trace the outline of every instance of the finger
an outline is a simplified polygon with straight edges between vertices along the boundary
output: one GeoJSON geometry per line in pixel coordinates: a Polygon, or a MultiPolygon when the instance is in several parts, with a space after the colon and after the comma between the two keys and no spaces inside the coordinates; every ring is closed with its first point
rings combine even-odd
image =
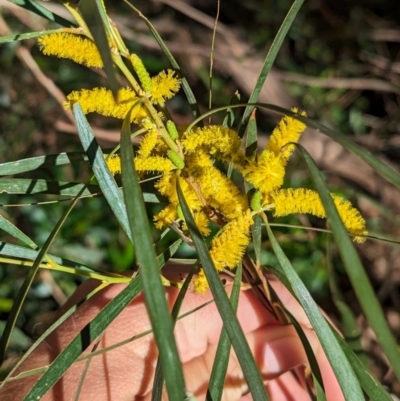
{"type": "MultiPolygon", "coordinates": [[[[95,392],[101,394],[125,389],[126,382],[130,384],[130,394],[139,393],[151,374],[157,354],[154,344],[151,340],[151,336],[147,336],[102,355],[93,358],[86,378],[83,391],[95,392]],[[116,376],[112,381],[113,373],[109,372],[117,372],[116,376]]],[[[113,285],[96,294],[89,300],[80,306],[74,314],[43,342],[21,367],[19,371],[49,364],[94,317],[98,314],[101,309],[123,289],[125,285],[113,285]]],[[[209,343],[214,343],[218,340],[222,325],[218,312],[213,303],[179,322],[176,331],[179,352],[185,362],[203,353],[209,343]]],[[[151,328],[142,293],[115,319],[106,331],[103,337],[99,348],[111,346],[130,337],[140,334],[151,328]]],[[[261,306],[257,304],[252,294],[246,293],[239,302],[239,315],[244,324],[247,332],[255,329],[271,320],[271,316],[264,312],[261,306]]],[[[61,381],[52,390],[53,397],[60,397],[60,394],[70,394],[74,392],[83,369],[84,363],[76,363],[66,373],[61,381]]],[[[189,293],[184,303],[183,311],[188,311],[211,299],[210,293],[203,297],[189,293]]],[[[25,394],[37,377],[33,377],[22,382],[15,382],[8,386],[10,395],[15,391],[23,392],[26,388],[25,394]]],[[[178,293],[174,287],[166,290],[168,303],[172,306],[178,293]]],[[[80,290],[79,297],[84,295],[80,290]]],[[[89,282],[88,289],[92,288],[89,282]]]]}
{"type": "MultiPolygon", "coordinates": [[[[311,399],[306,388],[297,378],[292,371],[289,371],[275,379],[269,382],[267,386],[267,390],[270,397],[270,401],[311,401],[311,399]]],[[[330,400],[334,401],[334,399],[330,400]]]]}
{"type": "MultiPolygon", "coordinates": [[[[295,367],[306,363],[306,356],[303,350],[302,345],[295,332],[291,326],[265,326],[250,333],[246,336],[251,350],[254,354],[256,362],[259,367],[264,380],[268,381],[295,367]]],[[[189,392],[199,401],[204,400],[209,386],[210,374],[214,363],[217,344],[210,345],[203,354],[189,361],[183,365],[186,385],[189,392]]],[[[234,351],[231,351],[226,378],[224,385],[222,400],[230,401],[233,400],[238,400],[249,391],[243,372],[237,359],[234,351]]],[[[151,398],[152,386],[149,386],[147,394],[143,395],[143,400],[149,401],[151,398]]],[[[165,393],[163,399],[167,399],[165,393]]]]}

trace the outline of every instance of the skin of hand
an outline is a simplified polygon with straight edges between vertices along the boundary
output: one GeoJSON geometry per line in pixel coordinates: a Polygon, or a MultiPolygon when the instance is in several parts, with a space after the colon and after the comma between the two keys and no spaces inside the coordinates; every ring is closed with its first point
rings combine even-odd
{"type": "MultiPolygon", "coordinates": [[[[266,385],[271,401],[309,401],[304,375],[304,368],[307,364],[307,359],[301,343],[292,325],[281,325],[259,302],[252,289],[241,292],[237,315],[266,385]]],[[[157,349],[152,333],[92,358],[79,398],[82,401],[103,400],[112,401],[150,400],[157,355],[157,349]]],[[[199,400],[205,399],[207,388],[222,325],[217,308],[213,302],[176,322],[175,336],[183,368],[187,390],[199,400]]],[[[123,289],[125,285],[110,285],[85,302],[29,356],[16,373],[49,364],[59,353],[100,310],[123,289]]],[[[342,393],[323,351],[301,307],[283,285],[274,278],[269,278],[270,283],[285,306],[298,320],[307,336],[320,366],[328,401],[344,401],[342,393]]],[[[112,322],[102,337],[97,349],[106,347],[141,333],[151,328],[142,293],[112,322]]],[[[81,361],[73,364],[59,381],[41,400],[65,401],[74,400],[78,386],[86,361],[81,361]]],[[[234,352],[232,350],[222,400],[252,400],[241,369],[234,352]]],[[[0,399],[4,401],[22,400],[39,376],[27,378],[9,382],[0,391],[0,399]]],[[[181,314],[193,310],[213,298],[209,292],[203,295],[188,292],[182,305],[181,314]]],[[[80,286],[61,311],[66,310],[81,299],[95,287],[94,281],[88,281],[80,286]]],[[[172,308],[179,291],[174,287],[166,287],[167,304],[172,308]]],[[[165,391],[163,399],[167,399],[165,391]]]]}

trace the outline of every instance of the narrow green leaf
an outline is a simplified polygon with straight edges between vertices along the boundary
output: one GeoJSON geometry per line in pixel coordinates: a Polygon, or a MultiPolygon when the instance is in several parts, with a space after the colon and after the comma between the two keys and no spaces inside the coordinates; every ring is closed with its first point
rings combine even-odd
{"type": "Polygon", "coordinates": [[[356,319],[349,305],[345,301],[340,288],[334,268],[331,262],[331,241],[327,238],[327,266],[329,277],[329,284],[332,296],[332,299],[340,316],[340,329],[347,343],[354,352],[356,352],[359,358],[365,366],[368,366],[368,359],[362,347],[361,340],[361,331],[357,324],[356,319]]]}
{"type": "Polygon", "coordinates": [[[5,175],[12,175],[30,171],[37,170],[43,168],[51,168],[57,166],[79,162],[87,162],[88,160],[87,156],[82,152],[68,152],[51,155],[47,155],[29,158],[24,159],[0,164],[0,176],[5,175]]]}
{"type": "MultiPolygon", "coordinates": [[[[196,269],[196,266],[193,266],[191,270],[187,276],[182,286],[176,299],[173,307],[171,312],[171,316],[173,320],[173,324],[175,327],[183,301],[188,289],[194,273],[196,269]]],[[[164,379],[162,375],[162,371],[160,362],[160,358],[158,358],[157,362],[154,376],[154,380],[151,401],[162,401],[162,394],[164,379]]]]}
{"type": "Polygon", "coordinates": [[[30,194],[28,195],[47,194],[69,196],[75,196],[80,192],[82,197],[98,193],[100,188],[96,185],[89,185],[73,182],[66,182],[49,180],[39,179],[8,178],[7,178],[0,178],[0,193],[17,194],[30,194]]]}
{"type": "Polygon", "coordinates": [[[78,132],[84,149],[87,154],[92,166],[93,171],[99,183],[99,185],[103,193],[115,215],[128,237],[132,240],[129,224],[124,202],[117,185],[107,166],[104,156],[94,136],[86,117],[83,113],[79,103],[75,103],[73,106],[73,111],[76,121],[78,132]]]}
{"type": "Polygon", "coordinates": [[[314,382],[316,394],[316,400],[319,401],[326,401],[326,396],[323,388],[321,385],[321,383],[323,383],[316,379],[315,375],[313,375],[314,382]]]}
{"type": "MultiPolygon", "coordinates": [[[[249,98],[249,103],[253,103],[257,102],[260,93],[267,77],[272,67],[278,53],[289,30],[292,24],[304,1],[305,0],[295,0],[279,29],[278,33],[277,33],[266,57],[255,86],[249,98]]],[[[239,134],[243,136],[249,119],[251,114],[254,109],[254,105],[248,105],[245,110],[242,119],[239,129],[239,134]]]]}
{"type": "MultiPolygon", "coordinates": [[[[254,109],[250,116],[246,131],[245,153],[247,157],[251,157],[256,156],[257,152],[258,145],[257,140],[258,142],[258,132],[256,116],[255,110],[254,109]]],[[[248,190],[245,191],[248,192],[248,190]]]]}
{"type": "Polygon", "coordinates": [[[338,246],[345,268],[362,309],[371,327],[374,331],[381,346],[396,376],[400,381],[400,352],[395,339],[384,317],[385,315],[375,294],[352,242],[350,239],[331,197],[330,193],[326,186],[325,182],[318,169],[308,152],[302,146],[297,145],[310,173],[311,177],[318,192],[327,214],[337,246],[338,246]]]}
{"type": "Polygon", "coordinates": [[[178,63],[151,22],[134,6],[126,0],[123,1],[138,14],[144,21],[152,34],[173,68],[178,72],[181,78],[182,87],[184,91],[189,104],[195,117],[200,116],[200,113],[197,101],[193,93],[187,80],[183,75],[180,67],[178,63]]]}
{"type": "Polygon", "coordinates": [[[346,357],[352,366],[356,375],[357,375],[360,384],[365,392],[369,397],[371,401],[393,401],[392,397],[391,397],[383,387],[378,380],[375,379],[365,366],[336,331],[337,330],[332,329],[335,336],[346,356],[346,357]]]}
{"type": "Polygon", "coordinates": [[[65,372],[81,354],[112,322],[123,310],[140,292],[142,288],[141,278],[139,278],[130,282],[127,287],[106,305],[98,314],[81,332],[77,334],[71,342],[57,357],[47,370],[40,378],[25,397],[23,401],[36,401],[42,397],[62,376],[65,372]]]}
{"type": "Polygon", "coordinates": [[[285,313],[289,318],[295,329],[303,346],[303,348],[307,356],[308,361],[312,372],[313,373],[314,381],[317,392],[321,392],[325,398],[324,387],[321,373],[319,368],[318,363],[311,346],[306,335],[305,334],[303,329],[294,316],[282,305],[285,311],[285,313]]]}
{"type": "Polygon", "coordinates": [[[163,375],[165,379],[169,400],[183,400],[185,396],[185,385],[181,366],[173,332],[173,325],[166,301],[164,288],[163,288],[152,242],[152,237],[143,198],[136,171],[132,162],[134,158],[130,133],[130,111],[124,120],[121,132],[121,145],[122,179],[124,190],[124,196],[128,218],[132,234],[133,243],[135,247],[138,265],[140,266],[140,276],[143,281],[144,296],[159,352],[163,375]]]}
{"type": "MultiPolygon", "coordinates": [[[[246,132],[245,153],[248,158],[249,157],[256,156],[257,152],[258,131],[256,118],[255,110],[251,113],[246,132]]],[[[262,220],[258,214],[253,217],[254,223],[251,228],[254,251],[256,259],[256,263],[260,266],[261,254],[261,250],[262,220]]],[[[254,187],[245,180],[245,190],[249,197],[249,191],[251,191],[254,187]]]]}
{"type": "MultiPolygon", "coordinates": [[[[31,338],[26,335],[22,330],[17,327],[14,327],[10,337],[10,347],[17,349],[20,351],[24,350],[32,344],[32,342],[31,338]]],[[[6,323],[7,322],[1,321],[0,322],[0,335],[3,333],[6,323]]]]}
{"type": "MultiPolygon", "coordinates": [[[[115,273],[111,273],[97,270],[73,261],[56,256],[51,254],[47,254],[52,261],[62,267],[58,267],[57,269],[67,273],[79,275],[84,277],[102,279],[109,278],[109,281],[121,281],[122,278],[127,279],[125,277],[115,273]],[[117,280],[113,280],[114,277],[117,280]]],[[[8,256],[16,261],[16,265],[26,262],[22,265],[28,268],[26,260],[35,261],[40,251],[2,242],[0,242],[0,256],[8,256]]],[[[164,255],[158,256],[161,258],[166,258],[169,254],[166,252],[174,253],[172,251],[166,251],[164,255]]]]}
{"type": "MultiPolygon", "coordinates": [[[[223,327],[218,344],[213,366],[212,369],[207,394],[207,400],[213,401],[217,401],[221,400],[230,356],[231,344],[228,333],[223,327]]],[[[242,263],[241,262],[236,270],[230,301],[234,311],[236,314],[238,305],[240,293],[240,289],[242,277],[242,263]]]]}
{"type": "Polygon", "coordinates": [[[357,401],[364,401],[363,393],[357,380],[350,364],[346,358],[331,329],[303,283],[287,258],[272,232],[270,226],[266,225],[267,230],[270,241],[275,254],[291,286],[293,291],[304,310],[315,332],[319,339],[343,392],[346,400],[357,401]]]}
{"type": "Polygon", "coordinates": [[[60,30],[58,29],[54,29],[52,30],[40,31],[16,34],[0,37],[0,43],[5,43],[24,40],[29,39],[35,38],[47,35],[53,33],[60,32],[60,30]]]}
{"type": "Polygon", "coordinates": [[[37,246],[33,241],[14,225],[4,217],[0,214],[0,229],[5,231],[22,242],[28,246],[33,249],[37,248],[37,246]]]}
{"type": "Polygon", "coordinates": [[[194,221],[193,217],[184,197],[178,179],[177,181],[177,191],[180,204],[192,238],[196,248],[198,256],[204,270],[217,307],[226,330],[229,336],[239,362],[253,398],[260,401],[269,399],[260,373],[245,337],[243,331],[233,310],[216,270],[205,243],[194,221]]]}
{"type": "Polygon", "coordinates": [[[8,0],[8,1],[34,13],[50,21],[57,23],[62,26],[67,27],[76,26],[75,24],[61,17],[44,7],[36,1],[30,0],[8,0]]]}
{"type": "Polygon", "coordinates": [[[71,203],[50,234],[42,248],[40,250],[36,258],[32,267],[28,272],[26,277],[17,295],[11,311],[4,331],[0,341],[0,366],[4,360],[5,355],[11,333],[15,325],[25,299],[32,284],[41,263],[47,252],[54,240],[69,214],[72,210],[78,200],[77,196],[71,203]]]}
{"type": "MultiPolygon", "coordinates": [[[[375,379],[362,362],[344,340],[336,331],[332,326],[331,329],[335,337],[346,356],[354,371],[363,389],[368,395],[372,401],[391,401],[391,398],[379,382],[375,379]]],[[[296,296],[289,282],[283,272],[281,267],[274,268],[269,266],[267,270],[275,275],[296,299],[296,296]]],[[[330,325],[330,321],[326,323],[330,325]]]]}
{"type": "Polygon", "coordinates": [[[24,354],[21,359],[19,359],[17,363],[8,374],[6,378],[2,381],[0,385],[0,389],[8,382],[10,378],[13,378],[13,376],[16,371],[22,364],[43,341],[57,328],[70,316],[76,311],[78,305],[74,305],[69,309],[40,336],[31,346],[24,354]]]}
{"type": "Polygon", "coordinates": [[[173,255],[174,255],[181,245],[183,241],[179,238],[171,245],[166,249],[160,253],[157,252],[157,248],[156,250],[158,267],[161,269],[173,255]]]}
{"type": "MultiPolygon", "coordinates": [[[[222,125],[225,127],[233,127],[233,126],[235,122],[235,110],[230,109],[232,108],[228,108],[227,107],[225,116],[222,125]]],[[[238,91],[230,98],[229,105],[239,104],[240,100],[240,95],[238,91]]]]}
{"type": "MultiPolygon", "coordinates": [[[[223,123],[224,128],[225,127],[233,127],[233,125],[235,121],[235,109],[227,108],[223,123]]],[[[230,99],[229,105],[233,105],[238,104],[240,101],[240,95],[237,91],[230,99]]],[[[233,173],[234,165],[231,161],[228,166],[227,175],[228,178],[232,178],[231,177],[233,173]]]]}
{"type": "MultiPolygon", "coordinates": [[[[76,197],[79,192],[81,197],[86,197],[98,195],[102,195],[99,186],[95,185],[88,185],[80,183],[37,179],[9,178],[0,178],[0,193],[16,194],[33,195],[44,194],[59,195],[63,197],[62,200],[69,200],[65,197],[76,197]]],[[[165,202],[165,198],[155,193],[144,192],[143,195],[145,203],[156,203],[165,202]]],[[[118,189],[122,198],[122,189],[118,187],[118,189]]]]}
{"type": "Polygon", "coordinates": [[[110,88],[115,97],[120,87],[114,68],[112,57],[107,36],[107,34],[110,30],[110,24],[105,10],[103,1],[93,0],[81,0],[78,7],[91,33],[100,53],[110,88]]]}

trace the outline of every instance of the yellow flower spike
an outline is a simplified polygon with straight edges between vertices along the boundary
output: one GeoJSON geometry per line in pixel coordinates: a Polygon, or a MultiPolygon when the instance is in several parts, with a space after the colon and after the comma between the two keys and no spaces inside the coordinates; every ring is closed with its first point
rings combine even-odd
{"type": "Polygon", "coordinates": [[[135,159],[135,167],[137,171],[154,171],[165,172],[167,173],[171,171],[176,168],[172,162],[168,159],[161,156],[150,156],[145,158],[137,157],[135,159]]]}
{"type": "MultiPolygon", "coordinates": [[[[193,217],[197,227],[203,236],[208,236],[211,232],[209,225],[209,220],[205,213],[201,211],[199,211],[193,213],[193,217]]],[[[185,221],[182,226],[182,227],[184,231],[188,231],[187,225],[185,221]]],[[[178,210],[178,216],[179,214],[179,208],[178,210]]]]}
{"type": "Polygon", "coordinates": [[[119,155],[113,155],[109,157],[106,160],[107,165],[110,171],[113,176],[121,173],[121,160],[119,155]]]}
{"type": "Polygon", "coordinates": [[[154,217],[155,226],[156,228],[161,230],[162,228],[170,226],[174,221],[178,219],[177,210],[177,205],[171,203],[157,214],[154,217]]]}
{"type": "Polygon", "coordinates": [[[196,278],[194,279],[193,284],[193,289],[195,293],[202,294],[206,293],[206,292],[209,287],[209,285],[203,269],[200,269],[200,270],[196,278]]]}
{"type": "Polygon", "coordinates": [[[217,125],[213,125],[204,127],[198,128],[186,133],[181,143],[182,143],[186,153],[190,154],[201,149],[214,155],[215,157],[224,159],[229,158],[229,161],[234,161],[235,157],[239,152],[241,144],[241,140],[236,131],[229,128],[217,125]]]}
{"type": "Polygon", "coordinates": [[[176,175],[174,174],[165,174],[156,182],[155,186],[160,194],[166,196],[172,203],[173,199],[176,203],[178,203],[178,199],[176,191],[176,175]]]}
{"type": "MultiPolygon", "coordinates": [[[[105,88],[95,88],[90,90],[86,89],[79,91],[74,91],[67,96],[67,100],[62,104],[67,111],[72,109],[73,104],[79,102],[84,114],[95,112],[104,116],[110,116],[121,119],[123,120],[133,105],[137,103],[139,99],[133,91],[129,88],[123,88],[118,91],[118,103],[115,102],[112,92],[105,88]]],[[[131,115],[131,121],[136,122],[147,118],[147,113],[141,104],[137,104],[132,110],[131,115]]]]}
{"type": "Polygon", "coordinates": [[[247,197],[243,195],[233,182],[223,174],[214,166],[202,168],[193,168],[192,173],[194,178],[200,185],[201,194],[202,194],[209,205],[220,212],[227,220],[231,220],[235,218],[248,208],[248,204],[247,197]]]}
{"type": "Polygon", "coordinates": [[[151,92],[152,88],[152,81],[150,76],[141,59],[135,54],[131,54],[130,56],[130,60],[133,67],[139,79],[143,89],[146,92],[151,92]]]}
{"type": "Polygon", "coordinates": [[[180,87],[181,81],[176,75],[175,71],[169,69],[166,71],[162,71],[156,76],[152,78],[151,102],[156,105],[164,103],[166,99],[167,100],[171,98],[179,91],[180,87]]]}
{"type": "MultiPolygon", "coordinates": [[[[306,128],[306,125],[302,122],[292,117],[288,116],[284,116],[280,121],[275,129],[274,129],[272,134],[266,147],[266,150],[272,152],[275,156],[279,156],[286,162],[294,150],[294,145],[286,145],[291,142],[297,143],[300,137],[306,128]]],[[[299,112],[297,108],[293,108],[292,111],[306,117],[306,113],[303,111],[299,112]]]]}
{"type": "Polygon", "coordinates": [[[225,268],[229,268],[231,269],[238,265],[242,258],[246,248],[250,241],[249,231],[253,221],[250,210],[249,209],[236,218],[225,225],[222,232],[212,240],[210,254],[211,257],[217,270],[220,271],[225,268]]]}
{"type": "MultiPolygon", "coordinates": [[[[307,213],[322,218],[326,218],[326,213],[318,193],[309,189],[299,188],[297,189],[282,189],[270,194],[275,206],[274,216],[278,217],[296,213],[307,213]]],[[[345,226],[349,233],[355,236],[354,240],[361,243],[365,241],[365,238],[359,236],[368,234],[365,221],[357,209],[352,206],[350,202],[336,195],[331,194],[340,216],[345,226]]]]}
{"type": "Polygon", "coordinates": [[[144,158],[148,157],[157,144],[158,134],[157,130],[154,129],[150,129],[148,133],[144,135],[140,143],[140,147],[138,153],[140,158],[144,158]]]}
{"type": "Polygon", "coordinates": [[[213,167],[213,162],[211,158],[208,154],[201,150],[199,150],[194,153],[185,156],[185,161],[187,164],[189,168],[209,167],[213,167]]]}
{"type": "Polygon", "coordinates": [[[46,55],[51,55],[72,60],[77,63],[85,65],[89,67],[102,68],[103,64],[100,54],[94,42],[87,38],[82,36],[68,33],[60,33],[62,32],[43,36],[37,39],[41,51],[46,55]]]}
{"type": "MultiPolygon", "coordinates": [[[[190,209],[194,212],[201,210],[203,206],[195,191],[191,185],[182,177],[180,180],[180,185],[186,201],[190,209]]],[[[176,183],[175,186],[175,191],[174,198],[178,203],[178,198],[176,190],[176,183]]]]}
{"type": "Polygon", "coordinates": [[[280,157],[275,156],[275,154],[268,150],[264,150],[259,157],[257,162],[253,160],[248,161],[247,165],[242,168],[242,173],[245,179],[263,193],[268,193],[282,186],[284,181],[285,172],[285,168],[280,157]]]}
{"type": "MultiPolygon", "coordinates": [[[[171,203],[178,204],[179,202],[177,193],[176,188],[176,174],[169,174],[162,176],[155,185],[161,195],[167,196],[171,203]]],[[[187,202],[190,208],[194,212],[202,209],[202,205],[197,195],[191,185],[183,177],[180,181],[181,188],[187,202]]]]}

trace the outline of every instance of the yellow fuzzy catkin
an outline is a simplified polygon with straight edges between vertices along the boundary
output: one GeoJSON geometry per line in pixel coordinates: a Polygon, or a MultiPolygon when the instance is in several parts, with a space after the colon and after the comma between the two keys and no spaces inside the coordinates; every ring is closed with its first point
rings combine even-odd
{"type": "MultiPolygon", "coordinates": [[[[64,108],[68,110],[72,109],[73,104],[79,102],[80,105],[84,114],[87,114],[93,112],[106,116],[110,116],[121,119],[124,119],[127,114],[134,104],[136,104],[139,100],[135,93],[129,88],[123,88],[118,91],[118,103],[115,102],[112,92],[105,88],[95,88],[90,90],[86,89],[79,91],[73,91],[67,96],[67,100],[63,104],[64,108]]],[[[131,121],[136,122],[147,118],[147,112],[139,102],[132,110],[131,115],[131,121]]]]}
{"type": "Polygon", "coordinates": [[[199,150],[194,153],[185,156],[185,162],[188,166],[189,170],[193,168],[196,169],[196,168],[211,167],[213,166],[213,162],[210,156],[205,152],[201,150],[199,150]]]}
{"type": "Polygon", "coordinates": [[[249,231],[253,221],[250,210],[247,210],[242,213],[235,219],[225,225],[222,232],[212,240],[210,254],[216,269],[220,271],[225,268],[229,268],[231,269],[238,265],[242,258],[246,248],[250,241],[249,231]]]}
{"type": "Polygon", "coordinates": [[[243,175],[246,180],[260,190],[261,193],[268,193],[282,186],[284,181],[285,169],[280,157],[275,156],[275,154],[267,150],[264,150],[259,157],[257,161],[253,160],[249,160],[246,166],[241,169],[243,175]]]}
{"type": "MultiPolygon", "coordinates": [[[[160,179],[155,185],[161,195],[167,196],[171,203],[178,205],[179,201],[176,189],[176,174],[167,174],[160,178],[160,179]]],[[[184,177],[180,181],[181,188],[189,207],[193,212],[201,210],[202,205],[196,193],[190,184],[186,180],[184,177]]]]}
{"type": "Polygon", "coordinates": [[[106,163],[112,175],[120,174],[121,172],[121,160],[119,155],[112,155],[106,159],[106,163]]]}
{"type": "MultiPolygon", "coordinates": [[[[280,121],[274,130],[272,134],[266,147],[266,150],[273,153],[276,156],[280,156],[281,159],[286,163],[294,149],[294,145],[287,145],[290,143],[297,143],[300,137],[306,128],[306,125],[302,122],[294,118],[289,116],[284,116],[280,121]]],[[[306,117],[305,111],[299,112],[297,108],[293,108],[292,111],[306,117]]]]}
{"type": "Polygon", "coordinates": [[[162,71],[156,76],[151,79],[152,82],[151,97],[150,99],[152,103],[157,105],[163,103],[167,100],[171,98],[179,91],[181,82],[179,78],[176,75],[175,71],[169,69],[166,71],[162,71]]]}
{"type": "Polygon", "coordinates": [[[167,173],[176,168],[175,167],[174,164],[168,159],[161,156],[149,156],[145,158],[137,157],[135,159],[135,167],[137,171],[157,171],[167,173]]]}
{"type": "Polygon", "coordinates": [[[46,55],[51,55],[72,60],[77,63],[85,65],[89,67],[102,68],[103,64],[100,54],[94,42],[85,37],[68,33],[53,33],[55,34],[46,35],[38,38],[38,43],[41,51],[46,55]]]}
{"type": "Polygon", "coordinates": [[[139,157],[144,158],[148,157],[157,144],[158,134],[157,130],[156,129],[152,129],[144,135],[140,143],[139,152],[138,150],[139,157]]]}
{"type": "Polygon", "coordinates": [[[202,150],[218,158],[224,159],[229,158],[229,161],[234,161],[235,157],[239,152],[241,144],[241,140],[236,131],[229,128],[217,125],[212,125],[204,127],[198,128],[186,133],[182,141],[181,141],[186,153],[190,154],[201,149],[202,150]]]}
{"type": "Polygon", "coordinates": [[[166,207],[154,216],[155,227],[161,230],[162,228],[170,226],[174,221],[178,219],[177,209],[177,205],[172,203],[166,207]]]}
{"type": "MultiPolygon", "coordinates": [[[[326,218],[326,212],[318,193],[309,189],[299,188],[297,189],[282,189],[270,194],[271,198],[275,205],[275,209],[274,216],[278,217],[296,213],[307,213],[322,218],[326,218]]],[[[336,195],[332,194],[333,200],[338,210],[340,216],[348,232],[356,237],[353,239],[357,242],[364,242],[366,238],[360,237],[367,234],[365,221],[358,210],[352,206],[350,202],[336,195]]]]}
{"type": "Polygon", "coordinates": [[[198,294],[202,294],[206,293],[206,292],[209,287],[208,282],[203,269],[200,269],[198,275],[194,278],[193,283],[193,288],[194,292],[198,294]]]}
{"type": "MultiPolygon", "coordinates": [[[[196,225],[199,230],[203,236],[207,236],[209,235],[211,231],[209,225],[209,220],[205,213],[201,211],[199,211],[193,213],[193,217],[196,225]]],[[[188,227],[185,221],[182,226],[183,231],[188,231],[188,227]]]]}
{"type": "Polygon", "coordinates": [[[223,174],[214,166],[199,168],[194,168],[191,172],[194,178],[199,184],[201,193],[209,205],[218,211],[228,220],[234,219],[248,208],[248,204],[247,197],[242,194],[239,189],[227,176],[223,174]]]}

